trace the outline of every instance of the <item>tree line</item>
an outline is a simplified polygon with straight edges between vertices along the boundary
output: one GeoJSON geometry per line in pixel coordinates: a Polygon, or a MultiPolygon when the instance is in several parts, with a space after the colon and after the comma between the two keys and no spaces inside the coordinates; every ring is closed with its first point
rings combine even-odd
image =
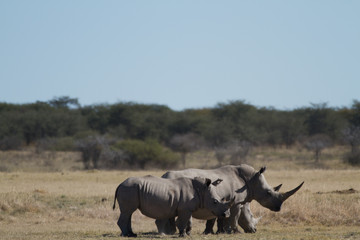
{"type": "Polygon", "coordinates": [[[274,108],[258,107],[242,101],[231,101],[224,103],[219,103],[212,108],[194,109],[175,111],[164,105],[142,104],[131,102],[121,102],[114,104],[101,104],[81,106],[76,98],[64,96],[55,98],[45,102],[38,102],[27,104],[0,103],[0,150],[20,149],[27,146],[35,146],[39,150],[81,151],[85,167],[99,167],[99,163],[112,167],[129,166],[133,165],[143,168],[149,163],[164,167],[181,162],[185,165],[186,154],[197,149],[206,148],[213,150],[217,159],[221,163],[225,157],[230,158],[234,163],[245,157],[252,146],[271,146],[275,148],[281,146],[291,147],[297,144],[301,144],[314,152],[317,160],[323,148],[340,144],[348,144],[352,147],[348,157],[350,162],[359,163],[360,125],[360,102],[355,99],[350,107],[332,108],[325,103],[313,104],[309,106],[291,110],[279,110],[274,108]]]}

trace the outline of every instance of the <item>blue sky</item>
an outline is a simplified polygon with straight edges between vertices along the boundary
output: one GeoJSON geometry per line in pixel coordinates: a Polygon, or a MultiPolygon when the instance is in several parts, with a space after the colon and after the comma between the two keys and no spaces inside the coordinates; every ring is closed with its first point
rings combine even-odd
{"type": "Polygon", "coordinates": [[[278,109],[291,109],[326,102],[333,107],[351,106],[353,99],[360,100],[360,0],[333,1],[329,0],[279,1],[186,1],[144,1],[102,1],[80,0],[75,1],[3,0],[0,4],[0,102],[21,103],[50,100],[55,97],[66,96],[77,98],[82,105],[133,101],[138,103],[166,105],[175,110],[191,108],[214,107],[217,103],[239,100],[261,107],[274,107],[278,109]]]}

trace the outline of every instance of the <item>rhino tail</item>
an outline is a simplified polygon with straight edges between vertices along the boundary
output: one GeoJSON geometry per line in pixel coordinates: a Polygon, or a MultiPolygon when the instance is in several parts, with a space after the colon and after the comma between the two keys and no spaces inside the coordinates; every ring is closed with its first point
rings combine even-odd
{"type": "Polygon", "coordinates": [[[118,191],[120,185],[119,185],[116,190],[115,193],[114,201],[113,206],[113,210],[115,210],[116,204],[117,195],[118,191]]]}

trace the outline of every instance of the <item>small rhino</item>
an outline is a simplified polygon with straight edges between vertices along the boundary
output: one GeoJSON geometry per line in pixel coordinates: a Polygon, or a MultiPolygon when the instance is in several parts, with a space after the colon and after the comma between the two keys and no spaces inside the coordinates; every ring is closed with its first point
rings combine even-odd
{"type": "Polygon", "coordinates": [[[166,219],[178,217],[176,224],[179,230],[180,236],[185,236],[185,230],[190,233],[191,227],[188,223],[193,212],[202,208],[206,209],[216,216],[221,217],[228,217],[230,213],[229,209],[234,201],[222,201],[214,189],[222,180],[218,179],[212,183],[210,179],[197,177],[193,179],[189,178],[167,179],[151,176],[145,176],[143,177],[130,177],[120,184],[116,189],[113,209],[115,209],[116,199],[120,208],[120,216],[117,223],[122,232],[122,236],[133,237],[138,236],[132,231],[131,222],[131,218],[134,211],[138,209],[146,216],[156,219],[166,219]]]}
{"type": "MultiPolygon", "coordinates": [[[[230,209],[230,214],[235,214],[231,211],[236,211],[238,222],[239,226],[243,229],[245,233],[254,233],[257,231],[256,226],[261,218],[262,217],[256,218],[254,217],[251,211],[250,207],[250,203],[247,203],[243,204],[237,204],[237,206],[233,206],[231,210],[230,209]]],[[[229,222],[228,223],[229,218],[227,219],[218,219],[217,223],[217,227],[218,229],[217,233],[236,233],[240,232],[237,227],[233,228],[231,226],[229,222]]],[[[205,234],[212,233],[213,235],[212,227],[214,223],[212,223],[216,220],[214,218],[212,222],[207,223],[207,230],[211,231],[209,232],[204,232],[205,234]]]]}

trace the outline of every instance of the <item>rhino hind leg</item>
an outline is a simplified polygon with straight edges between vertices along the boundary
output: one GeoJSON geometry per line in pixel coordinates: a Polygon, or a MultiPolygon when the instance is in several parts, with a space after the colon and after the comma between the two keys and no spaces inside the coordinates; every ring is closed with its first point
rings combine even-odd
{"type": "Polygon", "coordinates": [[[128,213],[122,212],[120,215],[120,216],[117,223],[122,232],[122,236],[131,237],[137,237],[137,235],[133,233],[131,225],[131,221],[132,213],[128,213]]]}
{"type": "Polygon", "coordinates": [[[203,233],[204,234],[214,234],[213,227],[215,223],[216,219],[216,218],[208,220],[206,222],[206,227],[203,233]]]}

